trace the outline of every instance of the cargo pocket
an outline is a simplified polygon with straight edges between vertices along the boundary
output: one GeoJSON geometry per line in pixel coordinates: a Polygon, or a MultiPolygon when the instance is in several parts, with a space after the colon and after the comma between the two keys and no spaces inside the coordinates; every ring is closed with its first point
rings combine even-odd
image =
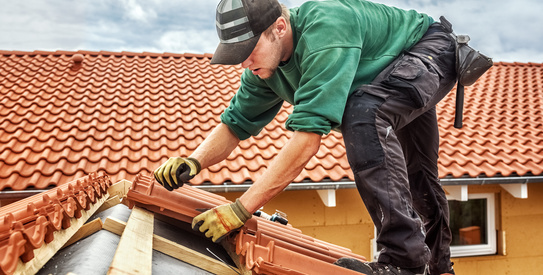
{"type": "Polygon", "coordinates": [[[404,55],[401,59],[394,67],[387,78],[383,82],[384,84],[405,94],[411,99],[415,108],[420,108],[426,105],[434,93],[438,90],[440,81],[438,73],[430,66],[426,66],[420,58],[410,55],[404,55]]]}

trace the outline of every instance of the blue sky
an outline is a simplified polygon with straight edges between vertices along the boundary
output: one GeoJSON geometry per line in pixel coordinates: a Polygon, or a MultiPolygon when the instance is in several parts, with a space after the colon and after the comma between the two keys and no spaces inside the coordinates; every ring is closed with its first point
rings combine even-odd
{"type": "MultiPolygon", "coordinates": [[[[213,53],[218,42],[214,25],[215,9],[219,0],[44,0],[0,0],[0,50],[46,51],[69,50],[153,52],[196,53],[213,53]]],[[[437,18],[443,14],[453,23],[456,33],[471,35],[470,45],[492,57],[494,61],[543,63],[543,15],[543,0],[376,0],[378,2],[407,9],[415,9],[437,18]]],[[[289,7],[300,5],[304,0],[281,1],[289,7]]]]}

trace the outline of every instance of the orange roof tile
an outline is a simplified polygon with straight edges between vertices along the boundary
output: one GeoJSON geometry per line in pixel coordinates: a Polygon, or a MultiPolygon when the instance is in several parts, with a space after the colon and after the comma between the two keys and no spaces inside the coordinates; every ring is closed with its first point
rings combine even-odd
{"type": "MultiPolygon", "coordinates": [[[[113,194],[117,194],[109,176],[92,173],[87,176],[68,183],[59,183],[59,186],[0,208],[0,257],[0,274],[12,274],[40,269],[53,256],[50,252],[58,252],[81,226],[113,194]],[[58,231],[64,231],[62,235],[54,235],[58,231]],[[44,249],[43,244],[53,245],[44,249]],[[35,249],[47,250],[46,254],[35,249]]],[[[332,264],[341,257],[355,258],[366,262],[366,257],[353,253],[350,249],[336,245],[305,235],[298,229],[291,226],[271,221],[261,217],[253,216],[243,227],[229,235],[223,244],[227,244],[228,249],[240,256],[235,259],[237,265],[242,266],[256,274],[360,274],[332,264]]],[[[169,216],[182,222],[190,224],[195,216],[207,209],[226,203],[232,203],[224,197],[186,185],[173,191],[168,191],[160,185],[150,175],[138,174],[123,197],[131,209],[136,205],[159,214],[169,216]]],[[[203,238],[204,234],[197,233],[203,238]]],[[[184,236],[191,238],[195,236],[184,236]]]]}
{"type": "Polygon", "coordinates": [[[460,129],[453,128],[455,98],[453,93],[449,94],[438,106],[438,115],[441,134],[440,147],[439,171],[441,177],[450,176],[457,178],[466,175],[473,177],[484,176],[539,175],[543,174],[543,64],[535,63],[505,63],[501,62],[496,64],[471,87],[466,87],[466,94],[464,112],[464,127],[460,129]]]}
{"type": "MultiPolygon", "coordinates": [[[[337,260],[342,257],[356,258],[362,261],[366,261],[366,257],[352,253],[350,249],[319,240],[303,234],[299,229],[268,220],[253,215],[240,230],[229,235],[226,241],[235,247],[235,253],[239,255],[241,264],[245,265],[247,270],[252,270],[254,274],[361,274],[354,271],[348,270],[333,264],[337,260]]],[[[138,174],[127,193],[128,204],[130,208],[137,205],[151,211],[171,217],[190,224],[193,218],[205,209],[209,209],[225,203],[232,203],[223,197],[187,185],[170,192],[157,183],[151,175],[138,174]]]]}
{"type": "MultiPolygon", "coordinates": [[[[237,89],[241,66],[210,66],[209,61],[211,55],[162,53],[96,52],[83,51],[31,52],[0,51],[0,190],[42,189],[60,182],[68,182],[95,171],[105,171],[114,181],[133,178],[141,172],[149,173],[169,157],[190,154],[219,121],[219,116],[237,89]]],[[[543,64],[525,63],[497,63],[474,85],[466,88],[464,127],[460,130],[453,128],[454,104],[454,92],[438,105],[439,124],[441,129],[440,177],[543,174],[543,141],[542,86],[543,64]]],[[[253,180],[264,171],[267,162],[275,156],[291,134],[283,126],[291,107],[286,103],[283,111],[256,137],[242,142],[227,160],[205,170],[193,180],[193,184],[222,184],[227,181],[237,184],[253,180]]],[[[320,151],[294,181],[353,180],[346,157],[340,133],[332,133],[324,138],[320,151]]]]}

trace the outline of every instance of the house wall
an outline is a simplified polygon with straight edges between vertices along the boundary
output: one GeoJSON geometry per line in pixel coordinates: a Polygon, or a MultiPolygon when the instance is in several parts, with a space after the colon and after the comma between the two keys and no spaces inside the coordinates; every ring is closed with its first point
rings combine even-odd
{"type": "MultiPolygon", "coordinates": [[[[539,183],[528,184],[528,199],[516,199],[498,185],[469,186],[469,193],[496,193],[496,222],[498,233],[498,255],[455,258],[453,260],[456,273],[465,275],[494,274],[537,274],[543,267],[543,184],[539,183]]],[[[290,224],[300,229],[307,235],[338,245],[350,248],[353,252],[365,256],[371,261],[372,249],[372,244],[371,240],[374,236],[374,229],[370,217],[361,200],[356,189],[341,189],[336,191],[336,207],[326,207],[322,202],[317,192],[313,190],[293,191],[285,191],[272,200],[264,207],[263,211],[272,215],[276,209],[286,213],[290,224]]],[[[235,200],[242,193],[219,193],[231,200],[235,200]]]]}

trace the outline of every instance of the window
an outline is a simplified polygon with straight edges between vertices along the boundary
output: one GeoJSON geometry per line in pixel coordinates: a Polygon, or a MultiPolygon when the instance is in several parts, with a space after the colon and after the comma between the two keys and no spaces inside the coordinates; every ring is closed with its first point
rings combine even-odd
{"type": "Polygon", "coordinates": [[[491,255],[496,253],[497,249],[496,240],[495,217],[495,201],[494,194],[470,194],[467,201],[449,201],[450,215],[450,226],[452,234],[451,253],[452,257],[472,256],[481,255],[491,255]]]}
{"type": "MultiPolygon", "coordinates": [[[[484,194],[469,194],[468,201],[463,201],[449,200],[450,216],[450,226],[452,235],[451,250],[451,257],[460,257],[497,254],[497,245],[495,223],[495,198],[493,193],[486,193],[484,194]]],[[[379,250],[375,239],[373,239],[373,259],[377,261],[379,250]]],[[[375,230],[374,236],[378,235],[375,230]]]]}

